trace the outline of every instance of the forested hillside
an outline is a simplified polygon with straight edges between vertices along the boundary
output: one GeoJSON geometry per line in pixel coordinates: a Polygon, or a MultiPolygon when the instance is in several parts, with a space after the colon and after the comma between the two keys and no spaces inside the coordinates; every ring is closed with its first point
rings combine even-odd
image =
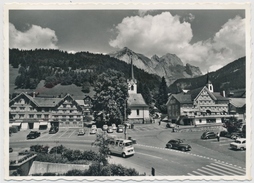
{"type": "Polygon", "coordinates": [[[198,88],[204,86],[207,82],[207,77],[211,81],[214,87],[214,90],[217,91],[239,89],[245,88],[246,86],[246,56],[232,62],[218,70],[214,72],[208,73],[208,77],[207,76],[207,74],[205,75],[194,78],[191,78],[179,79],[173,83],[170,87],[170,91],[173,93],[177,93],[178,92],[182,89],[193,89],[198,88]]]}
{"type": "MultiPolygon", "coordinates": [[[[96,81],[98,75],[104,72],[108,69],[113,69],[119,71],[123,73],[126,79],[130,77],[130,65],[110,57],[106,55],[98,54],[94,54],[87,52],[81,52],[74,54],[70,54],[66,52],[57,50],[44,50],[40,49],[34,50],[26,50],[10,49],[9,63],[15,68],[19,68],[19,75],[16,77],[15,82],[16,88],[27,89],[35,89],[41,80],[45,80],[44,86],[48,88],[52,88],[58,84],[65,85],[69,85],[74,84],[78,86],[82,86],[82,90],[87,90],[91,86],[93,86],[96,81]]],[[[160,78],[155,75],[149,74],[140,69],[134,67],[135,78],[141,83],[147,83],[147,86],[152,89],[159,85],[160,78]]]]}

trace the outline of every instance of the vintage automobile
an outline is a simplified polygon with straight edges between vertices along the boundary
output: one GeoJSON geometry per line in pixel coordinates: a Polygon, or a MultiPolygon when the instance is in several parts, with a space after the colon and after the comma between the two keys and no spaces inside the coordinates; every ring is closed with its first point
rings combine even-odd
{"type": "Polygon", "coordinates": [[[107,129],[107,133],[113,133],[113,129],[114,128],[110,127],[107,129]]]}
{"type": "Polygon", "coordinates": [[[27,136],[27,139],[34,139],[40,136],[40,132],[35,131],[31,131],[27,136]]]}
{"type": "Polygon", "coordinates": [[[239,139],[235,140],[235,142],[230,143],[230,148],[236,150],[242,150],[242,151],[246,149],[246,139],[244,138],[237,138],[239,139]]]}
{"type": "Polygon", "coordinates": [[[117,128],[116,132],[117,130],[117,133],[123,133],[125,126],[123,125],[118,125],[117,128]]]}
{"type": "Polygon", "coordinates": [[[91,129],[90,132],[90,134],[96,134],[97,133],[97,129],[91,129]]]}
{"type": "Polygon", "coordinates": [[[108,125],[103,125],[102,129],[103,131],[107,131],[108,127],[108,125]]]}
{"type": "Polygon", "coordinates": [[[112,129],[115,130],[117,129],[116,124],[112,124],[112,129]]]}
{"type": "Polygon", "coordinates": [[[85,135],[85,131],[82,127],[82,129],[79,129],[78,134],[78,136],[85,135]]]}
{"type": "Polygon", "coordinates": [[[13,148],[9,147],[9,153],[12,153],[13,152],[13,148]]]}
{"type": "Polygon", "coordinates": [[[173,149],[175,149],[183,151],[189,151],[191,150],[191,146],[187,144],[185,144],[184,145],[183,140],[179,139],[173,139],[175,140],[171,140],[166,144],[166,148],[173,149]]]}
{"type": "Polygon", "coordinates": [[[217,134],[214,132],[204,132],[201,137],[201,139],[213,139],[217,138],[217,134]]]}

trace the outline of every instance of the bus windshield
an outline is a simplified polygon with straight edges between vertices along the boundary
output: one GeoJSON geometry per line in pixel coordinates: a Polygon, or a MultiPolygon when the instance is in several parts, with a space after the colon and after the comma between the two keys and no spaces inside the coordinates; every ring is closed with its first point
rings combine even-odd
{"type": "Polygon", "coordinates": [[[132,142],[127,142],[123,144],[125,145],[123,146],[127,146],[125,147],[130,146],[132,145],[132,142]]]}

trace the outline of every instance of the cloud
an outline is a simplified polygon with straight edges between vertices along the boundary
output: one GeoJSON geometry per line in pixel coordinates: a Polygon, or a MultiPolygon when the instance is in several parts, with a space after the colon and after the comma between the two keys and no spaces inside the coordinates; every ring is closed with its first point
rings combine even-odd
{"type": "Polygon", "coordinates": [[[155,11],[153,10],[149,10],[141,9],[139,10],[138,11],[139,16],[143,17],[144,16],[149,12],[155,11]]]}
{"type": "Polygon", "coordinates": [[[43,48],[48,49],[56,49],[58,48],[56,44],[58,40],[54,30],[52,30],[48,28],[43,28],[37,25],[31,25],[29,29],[26,31],[22,32],[16,29],[14,25],[11,23],[9,23],[9,47],[12,48],[17,48],[26,50],[29,49],[43,48]]]}
{"type": "Polygon", "coordinates": [[[179,15],[172,16],[170,12],[164,12],[154,16],[150,15],[146,15],[142,17],[138,16],[126,17],[114,28],[117,35],[114,39],[110,40],[109,44],[115,48],[119,48],[128,47],[134,51],[150,57],[154,54],[160,55],[161,56],[170,53],[176,54],[185,63],[190,63],[200,67],[203,72],[206,72],[208,67],[210,72],[214,69],[219,68],[212,65],[222,66],[245,55],[245,20],[238,16],[232,19],[229,19],[213,37],[207,40],[201,41],[191,44],[190,42],[193,36],[190,20],[194,20],[195,16],[191,14],[188,15],[189,19],[189,22],[185,21],[181,22],[179,15]]]}
{"type": "Polygon", "coordinates": [[[195,18],[195,16],[191,13],[189,13],[189,14],[184,17],[183,16],[183,21],[189,22],[193,22],[195,18]]]}
{"type": "Polygon", "coordinates": [[[169,12],[165,12],[154,16],[148,15],[141,17],[137,16],[127,17],[123,19],[121,23],[116,26],[115,28],[118,34],[116,38],[108,43],[113,47],[117,48],[121,48],[126,46],[136,51],[149,55],[152,53],[163,54],[169,51],[175,51],[184,48],[188,44],[192,37],[192,31],[189,23],[187,22],[180,23],[180,16],[173,16],[169,12]]]}

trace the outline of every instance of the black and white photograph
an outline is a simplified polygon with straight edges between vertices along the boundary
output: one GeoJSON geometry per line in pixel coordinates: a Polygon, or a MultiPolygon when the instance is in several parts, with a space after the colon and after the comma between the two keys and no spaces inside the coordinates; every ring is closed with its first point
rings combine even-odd
{"type": "Polygon", "coordinates": [[[5,73],[6,77],[5,96],[5,131],[6,135],[5,178],[14,180],[33,179],[55,180],[63,177],[67,180],[99,180],[127,180],[131,179],[142,180],[185,180],[250,180],[251,153],[250,114],[250,11],[247,4],[223,4],[219,6],[184,6],[162,5],[118,7],[114,5],[105,7],[97,5],[64,6],[58,5],[22,5],[14,4],[5,7],[5,73]]]}

